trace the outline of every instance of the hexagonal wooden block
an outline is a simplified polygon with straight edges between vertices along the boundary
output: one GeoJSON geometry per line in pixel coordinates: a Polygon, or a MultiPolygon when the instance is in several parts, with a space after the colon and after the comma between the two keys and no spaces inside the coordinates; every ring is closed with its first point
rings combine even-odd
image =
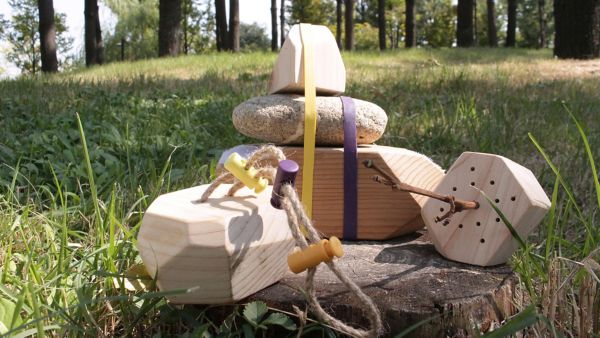
{"type": "MultiPolygon", "coordinates": [[[[371,160],[378,166],[400,181],[427,189],[434,189],[443,177],[443,170],[426,156],[407,149],[373,145],[360,145],[358,149],[358,224],[357,239],[367,239],[378,240],[392,238],[421,229],[424,225],[420,211],[427,198],[423,196],[395,190],[373,181],[376,172],[363,166],[363,160],[371,160]]],[[[344,181],[343,183],[344,153],[343,148],[317,147],[315,153],[313,204],[313,220],[316,228],[328,236],[343,236],[344,181]]],[[[281,147],[288,158],[298,162],[301,169],[303,162],[303,147],[281,147]]],[[[302,178],[302,170],[300,170],[295,185],[297,191],[301,196],[302,178]]]]}
{"type": "MultiPolygon", "coordinates": [[[[343,60],[334,37],[331,32],[326,26],[314,25],[305,25],[303,29],[309,29],[315,55],[314,70],[314,77],[316,89],[319,95],[335,95],[343,93],[345,89],[346,73],[343,60]]],[[[271,75],[268,92],[269,94],[280,93],[304,93],[304,64],[302,60],[302,43],[300,25],[293,25],[281,49],[271,75]]]]}
{"type": "Polygon", "coordinates": [[[288,226],[286,213],[270,206],[271,186],[258,195],[246,188],[238,191],[234,197],[224,197],[231,185],[225,184],[219,187],[205,203],[196,203],[208,185],[203,185],[170,193],[160,196],[153,202],[144,215],[138,237],[138,249],[149,274],[156,277],[158,287],[163,291],[188,289],[188,292],[167,297],[173,302],[180,303],[214,304],[236,302],[278,281],[288,269],[287,256],[292,250],[295,243],[288,226]]]}
{"type": "Polygon", "coordinates": [[[460,262],[483,266],[487,266],[505,263],[519,246],[512,236],[508,228],[478,189],[484,192],[496,205],[511,223],[521,238],[526,238],[533,228],[537,226],[549,209],[551,202],[533,174],[530,170],[502,156],[481,153],[465,152],[453,164],[435,191],[444,195],[454,195],[457,199],[478,201],[480,207],[476,210],[466,210],[454,214],[447,225],[434,221],[435,217],[444,214],[449,208],[448,204],[431,198],[427,200],[421,212],[431,238],[438,252],[447,258],[460,262]]]}

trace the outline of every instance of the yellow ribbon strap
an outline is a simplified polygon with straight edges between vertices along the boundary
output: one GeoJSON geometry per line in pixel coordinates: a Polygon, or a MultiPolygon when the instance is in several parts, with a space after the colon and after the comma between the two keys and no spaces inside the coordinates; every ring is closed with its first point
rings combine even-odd
{"type": "Polygon", "coordinates": [[[308,216],[312,218],[313,190],[313,184],[317,120],[316,111],[316,90],[314,76],[314,48],[310,24],[300,24],[300,33],[303,48],[302,49],[304,84],[305,104],[304,115],[305,113],[304,130],[304,147],[303,162],[302,185],[302,200],[308,216]]]}

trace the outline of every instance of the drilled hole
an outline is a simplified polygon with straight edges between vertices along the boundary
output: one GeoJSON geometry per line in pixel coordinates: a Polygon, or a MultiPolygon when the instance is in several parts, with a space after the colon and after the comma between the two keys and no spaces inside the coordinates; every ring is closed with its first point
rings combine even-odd
{"type": "Polygon", "coordinates": [[[495,183],[494,179],[493,181],[492,179],[490,182],[491,185],[494,185],[495,183]]]}
{"type": "Polygon", "coordinates": [[[500,218],[496,218],[496,222],[500,222],[500,218]]]}
{"type": "Polygon", "coordinates": [[[457,187],[453,187],[452,189],[453,191],[457,191],[457,187]]]}
{"type": "Polygon", "coordinates": [[[475,171],[475,167],[471,167],[470,169],[471,171],[475,171]]]}
{"type": "Polygon", "coordinates": [[[479,226],[482,224],[480,222],[476,222],[476,225],[479,226]]]}
{"type": "Polygon", "coordinates": [[[514,197],[513,195],[511,198],[511,201],[515,201],[516,199],[515,195],[514,197]]]}
{"type": "Polygon", "coordinates": [[[483,238],[481,238],[480,241],[480,243],[485,243],[485,239],[483,238]]]}
{"type": "Polygon", "coordinates": [[[471,186],[475,186],[475,182],[471,182],[470,184],[471,186]]]}
{"type": "Polygon", "coordinates": [[[440,208],[440,212],[443,212],[444,210],[444,208],[440,208]]]}
{"type": "Polygon", "coordinates": [[[497,197],[495,200],[495,203],[499,203],[500,201],[497,197]]]}
{"type": "Polygon", "coordinates": [[[463,224],[459,224],[458,226],[459,228],[463,228],[463,224]]]}

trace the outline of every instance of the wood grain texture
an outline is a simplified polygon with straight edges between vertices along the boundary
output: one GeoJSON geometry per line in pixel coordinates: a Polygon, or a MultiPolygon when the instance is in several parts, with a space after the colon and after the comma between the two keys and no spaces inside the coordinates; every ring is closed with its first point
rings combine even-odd
{"type": "MultiPolygon", "coordinates": [[[[341,55],[334,37],[329,29],[325,26],[311,25],[315,55],[315,65],[314,74],[316,87],[318,95],[338,95],[345,91],[346,72],[341,55]]],[[[271,75],[268,92],[269,94],[280,93],[304,93],[304,68],[302,60],[302,45],[299,25],[294,25],[290,30],[286,39],[281,49],[271,75]]]]}
{"type": "Polygon", "coordinates": [[[502,156],[480,153],[464,152],[454,163],[435,191],[439,193],[453,195],[457,198],[465,200],[474,200],[480,203],[480,208],[476,210],[469,210],[455,214],[448,225],[434,222],[434,218],[448,210],[448,204],[432,199],[428,200],[423,207],[422,214],[435,247],[443,256],[456,261],[483,266],[505,263],[517,248],[517,243],[500,217],[481,194],[480,189],[490,198],[508,219],[521,237],[525,238],[540,222],[550,207],[550,201],[534,175],[530,170],[502,156]]]}
{"type": "MultiPolygon", "coordinates": [[[[427,189],[435,189],[444,175],[440,167],[425,156],[406,149],[372,145],[358,146],[358,159],[360,163],[358,171],[358,239],[387,239],[415,231],[423,227],[420,211],[426,200],[423,196],[397,191],[373,181],[374,171],[363,166],[362,161],[369,159],[401,181],[427,189]]],[[[316,228],[327,236],[343,236],[343,148],[333,148],[317,147],[315,155],[315,167],[313,205],[313,220],[316,228]]],[[[303,147],[283,147],[284,152],[288,158],[298,162],[302,167],[303,147]]],[[[296,187],[299,194],[302,180],[301,171],[296,180],[296,187]]]]}
{"type": "Polygon", "coordinates": [[[208,185],[203,185],[166,194],[158,197],[146,211],[138,236],[138,249],[149,274],[157,277],[157,284],[161,291],[181,289],[189,292],[167,297],[171,301],[177,303],[213,304],[235,302],[279,280],[287,270],[287,256],[294,248],[294,240],[289,229],[285,212],[270,206],[271,186],[258,195],[246,188],[239,191],[235,197],[224,197],[231,185],[226,184],[219,187],[206,203],[196,203],[208,185]]]}

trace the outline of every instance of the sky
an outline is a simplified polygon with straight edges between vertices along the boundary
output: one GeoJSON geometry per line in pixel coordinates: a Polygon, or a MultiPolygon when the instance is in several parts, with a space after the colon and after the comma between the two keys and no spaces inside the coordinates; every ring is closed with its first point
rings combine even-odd
{"type": "MultiPolygon", "coordinates": [[[[68,34],[74,38],[74,47],[72,52],[76,53],[81,50],[83,43],[84,21],[83,22],[84,0],[54,0],[54,4],[55,12],[65,13],[68,29],[68,34]]],[[[239,0],[240,8],[240,21],[246,23],[257,23],[265,28],[268,35],[271,31],[270,14],[270,0],[239,0]]],[[[4,57],[4,49],[7,47],[5,43],[0,45],[0,65],[5,71],[0,77],[11,76],[16,76],[20,71],[7,62],[4,57]]],[[[115,18],[106,7],[100,5],[100,17],[103,30],[114,25],[115,18]]],[[[10,19],[11,13],[11,8],[6,0],[0,0],[0,15],[3,15],[5,19],[10,19]]]]}

